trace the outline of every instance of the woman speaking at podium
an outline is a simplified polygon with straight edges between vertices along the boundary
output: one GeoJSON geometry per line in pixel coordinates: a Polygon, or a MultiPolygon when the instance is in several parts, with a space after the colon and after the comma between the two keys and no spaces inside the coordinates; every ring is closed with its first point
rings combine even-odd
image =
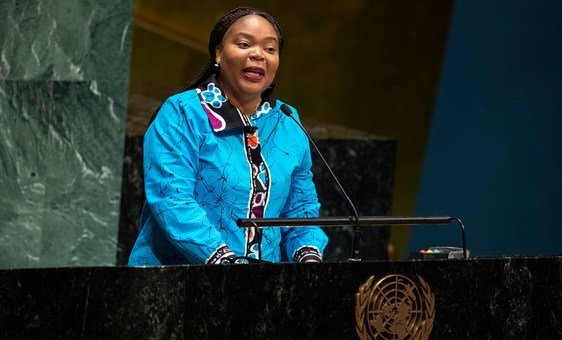
{"type": "Polygon", "coordinates": [[[250,8],[237,8],[224,15],[215,25],[210,35],[209,46],[210,59],[196,79],[179,93],[171,97],[162,105],[146,133],[144,140],[144,176],[146,199],[141,216],[139,234],[129,260],[129,265],[137,266],[154,265],[231,263],[244,258],[278,262],[282,259],[282,251],[292,262],[319,262],[328,239],[319,227],[293,228],[240,228],[235,224],[238,218],[299,217],[317,217],[319,205],[310,170],[312,164],[308,140],[295,123],[279,109],[283,102],[276,99],[272,86],[278,67],[283,44],[283,33],[276,22],[269,14],[250,8]]]}

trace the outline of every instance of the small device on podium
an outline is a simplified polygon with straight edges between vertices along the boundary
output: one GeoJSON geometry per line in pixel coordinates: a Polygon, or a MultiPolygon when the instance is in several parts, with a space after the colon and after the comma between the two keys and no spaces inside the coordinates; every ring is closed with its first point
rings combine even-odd
{"type": "MultiPolygon", "coordinates": [[[[419,259],[423,260],[436,259],[463,259],[463,248],[456,247],[440,246],[429,247],[427,250],[421,250],[418,252],[414,252],[410,254],[409,259],[419,259]]],[[[467,248],[467,257],[470,257],[470,252],[467,248]]]]}

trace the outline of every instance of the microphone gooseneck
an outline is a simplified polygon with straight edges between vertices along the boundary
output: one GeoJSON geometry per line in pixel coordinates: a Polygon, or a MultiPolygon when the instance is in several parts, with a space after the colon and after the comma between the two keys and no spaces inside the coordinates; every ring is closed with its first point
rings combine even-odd
{"type": "Polygon", "coordinates": [[[355,223],[353,241],[351,259],[354,260],[359,260],[360,246],[360,237],[359,216],[357,211],[353,203],[335,175],[315,143],[302,124],[293,116],[292,111],[287,104],[281,104],[280,110],[294,121],[305,134],[314,147],[324,164],[327,168],[332,177],[335,181],[338,187],[347,201],[353,212],[355,217],[355,223]]]}

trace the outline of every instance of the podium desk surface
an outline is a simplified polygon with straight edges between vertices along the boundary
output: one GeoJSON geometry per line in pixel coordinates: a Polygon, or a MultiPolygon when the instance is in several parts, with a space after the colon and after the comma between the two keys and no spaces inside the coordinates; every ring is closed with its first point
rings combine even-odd
{"type": "Polygon", "coordinates": [[[345,338],[354,339],[360,334],[392,335],[396,332],[430,331],[432,338],[562,338],[562,256],[516,256],[475,258],[464,260],[422,260],[288,264],[195,265],[152,267],[85,267],[0,270],[0,338],[77,338],[257,338],[345,338]]]}

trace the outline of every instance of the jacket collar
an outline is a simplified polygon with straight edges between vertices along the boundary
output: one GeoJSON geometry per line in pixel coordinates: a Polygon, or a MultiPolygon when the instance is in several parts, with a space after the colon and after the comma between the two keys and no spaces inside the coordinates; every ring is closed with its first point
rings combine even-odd
{"type": "MultiPolygon", "coordinates": [[[[211,126],[215,132],[227,131],[232,129],[241,127],[246,125],[243,115],[235,106],[231,104],[227,97],[219,87],[215,74],[212,74],[209,78],[195,89],[199,96],[201,104],[209,120],[211,126]]],[[[276,100],[273,85],[264,91],[261,96],[262,100],[256,111],[251,117],[254,118],[270,113],[275,108],[276,100]]]]}

